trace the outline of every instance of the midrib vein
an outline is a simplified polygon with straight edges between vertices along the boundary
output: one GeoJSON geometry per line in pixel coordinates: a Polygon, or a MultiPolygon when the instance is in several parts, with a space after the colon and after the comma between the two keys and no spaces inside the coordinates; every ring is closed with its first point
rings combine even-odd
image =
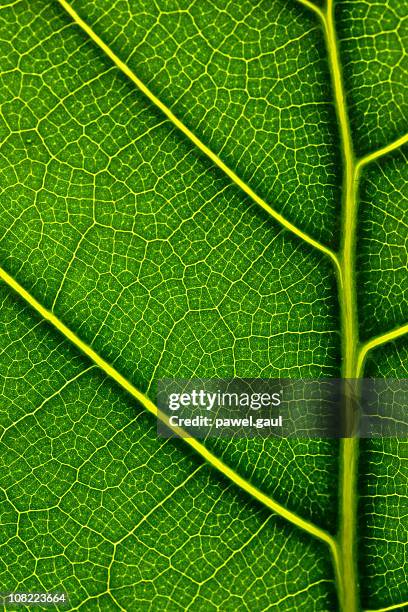
{"type": "MultiPolygon", "coordinates": [[[[338,291],[342,332],[342,379],[356,379],[362,376],[366,355],[372,348],[401,336],[408,331],[408,325],[379,336],[361,345],[359,343],[357,298],[355,277],[356,269],[356,235],[359,181],[363,167],[369,163],[405,144],[408,140],[406,135],[384,147],[358,160],[355,156],[353,147],[335,25],[334,0],[327,0],[325,12],[316,7],[313,9],[322,21],[326,44],[339,132],[343,165],[343,175],[341,217],[341,239],[339,257],[338,291]]],[[[339,569],[340,578],[337,582],[340,608],[344,612],[358,612],[360,608],[359,581],[357,555],[357,490],[359,439],[352,432],[350,437],[345,437],[340,440],[339,503],[339,521],[336,543],[338,547],[339,569]]],[[[354,415],[353,403],[348,396],[343,407],[346,426],[353,425],[354,415]]],[[[308,7],[309,0],[299,0],[308,7]]]]}
{"type": "MultiPolygon", "coordinates": [[[[338,290],[342,335],[342,379],[353,379],[357,377],[358,324],[355,278],[355,245],[356,239],[358,171],[354,154],[342,75],[335,24],[334,7],[334,0],[327,0],[326,10],[322,17],[322,21],[326,44],[339,132],[343,166],[343,177],[341,211],[340,273],[338,277],[338,290]]],[[[340,439],[340,451],[338,531],[336,538],[339,560],[339,579],[337,583],[340,609],[344,612],[356,612],[360,610],[356,528],[358,454],[359,442],[357,437],[353,436],[340,439]]],[[[349,427],[354,416],[352,404],[348,398],[343,405],[344,426],[349,427]]]]}
{"type": "Polygon", "coordinates": [[[206,448],[202,443],[195,439],[187,436],[186,432],[181,428],[170,425],[166,414],[159,410],[155,404],[86,343],[82,340],[57,317],[39,302],[4,269],[0,266],[0,278],[41,316],[90,359],[108,376],[114,380],[149,412],[162,422],[170,429],[179,436],[205,460],[219,472],[236,485],[272,511],[304,531],[327,544],[332,552],[335,562],[337,558],[337,548],[333,537],[323,529],[304,519],[294,512],[288,509],[261,491],[223,462],[206,448]]]}
{"type": "MultiPolygon", "coordinates": [[[[356,159],[353,147],[335,25],[334,0],[327,0],[326,11],[314,10],[322,22],[325,37],[341,146],[343,165],[343,176],[341,214],[341,239],[339,257],[338,291],[342,332],[342,379],[357,379],[363,375],[364,362],[369,351],[379,345],[397,338],[408,331],[408,324],[381,335],[361,345],[359,343],[357,296],[355,279],[356,267],[356,235],[359,182],[362,170],[365,165],[394,150],[406,143],[408,139],[406,135],[384,147],[360,159],[356,159]]],[[[337,582],[340,607],[345,612],[357,612],[360,608],[359,581],[357,555],[357,491],[359,439],[347,429],[346,436],[340,440],[339,505],[339,522],[336,542],[338,547],[339,569],[340,578],[337,582]]],[[[354,409],[353,402],[347,395],[343,409],[344,413],[345,426],[353,431],[354,409]]]]}
{"type": "Polygon", "coordinates": [[[138,88],[195,146],[215,164],[247,195],[284,228],[331,259],[339,274],[339,263],[338,258],[334,251],[319,242],[303,231],[274,209],[262,198],[230,168],[181,121],[141,80],[126,63],[121,60],[113,51],[94,31],[78,14],[66,0],[57,0],[73,20],[110,59],[138,88]]]}

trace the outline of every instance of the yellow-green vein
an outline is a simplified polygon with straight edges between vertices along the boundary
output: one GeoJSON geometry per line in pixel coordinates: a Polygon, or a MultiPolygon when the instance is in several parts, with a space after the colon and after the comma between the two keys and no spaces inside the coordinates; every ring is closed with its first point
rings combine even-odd
{"type": "Polygon", "coordinates": [[[315,4],[310,0],[298,0],[298,2],[317,14],[318,17],[324,22],[325,16],[322,10],[315,4]]]}
{"type": "Polygon", "coordinates": [[[368,353],[372,350],[381,345],[392,341],[408,333],[408,323],[385,333],[377,336],[362,344],[359,349],[357,363],[357,372],[359,376],[361,375],[363,370],[365,361],[368,353]]]}
{"type": "MultiPolygon", "coordinates": [[[[342,206],[341,211],[340,274],[338,280],[338,289],[342,335],[342,377],[346,379],[355,378],[358,341],[358,319],[355,278],[355,265],[358,179],[359,175],[355,159],[348,115],[335,25],[334,0],[327,0],[325,13],[322,22],[327,51],[332,84],[334,102],[338,124],[343,167],[342,206]]],[[[340,441],[339,482],[339,521],[337,537],[340,560],[340,578],[337,583],[340,609],[346,612],[356,612],[360,609],[358,583],[356,521],[357,505],[358,439],[354,437],[345,437],[340,441]]],[[[353,431],[354,412],[349,400],[345,400],[344,408],[344,425],[348,431],[353,431]]]]}
{"type": "Polygon", "coordinates": [[[241,189],[283,227],[314,248],[318,250],[330,258],[339,273],[339,262],[336,254],[329,248],[319,242],[296,226],[274,209],[250,187],[190,130],[137,76],[110,48],[77,13],[66,0],[57,0],[76,23],[89,37],[110,59],[138,88],[176,127],[186,136],[241,189]]]}
{"type": "Polygon", "coordinates": [[[400,611],[405,609],[408,608],[408,601],[403,603],[395,604],[383,608],[372,610],[364,610],[364,612],[390,612],[394,610],[400,610],[400,611]]]}
{"type": "Polygon", "coordinates": [[[392,142],[385,146],[361,158],[357,162],[357,167],[359,170],[366,165],[376,160],[401,147],[408,142],[408,134],[405,135],[392,142]]]}
{"type": "Polygon", "coordinates": [[[144,394],[122,375],[81,339],[50,311],[41,305],[30,293],[2,268],[0,266],[0,278],[23,299],[45,320],[51,324],[66,338],[93,361],[105,374],[114,380],[131,395],[149,412],[159,419],[176,434],[184,439],[186,443],[196,451],[203,459],[240,488],[272,511],[304,531],[327,544],[331,550],[335,567],[338,567],[338,557],[337,546],[333,537],[323,529],[297,515],[258,489],[209,451],[204,445],[194,438],[188,437],[186,432],[182,428],[171,426],[166,415],[144,394]]]}
{"type": "MultiPolygon", "coordinates": [[[[321,9],[310,0],[299,0],[299,2],[314,12],[321,19],[328,55],[335,106],[338,123],[343,164],[341,243],[339,257],[338,285],[342,332],[342,378],[359,378],[363,373],[364,362],[368,351],[385,342],[391,341],[406,332],[408,326],[404,326],[375,338],[360,346],[358,330],[358,315],[355,278],[356,231],[358,204],[358,190],[361,171],[365,165],[402,146],[408,141],[408,134],[358,160],[355,158],[346,101],[335,25],[334,0],[327,0],[325,10],[321,9]]],[[[338,584],[340,608],[346,612],[357,612],[359,607],[356,524],[357,500],[358,441],[356,437],[342,439],[340,445],[340,479],[338,543],[339,547],[341,579],[338,584]]],[[[353,414],[351,408],[346,405],[344,409],[348,420],[347,413],[353,414]]]]}

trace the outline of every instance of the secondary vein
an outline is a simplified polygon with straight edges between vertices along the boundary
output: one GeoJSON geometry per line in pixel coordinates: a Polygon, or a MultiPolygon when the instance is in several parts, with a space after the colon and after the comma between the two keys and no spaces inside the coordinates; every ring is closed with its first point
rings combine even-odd
{"type": "Polygon", "coordinates": [[[241,189],[283,227],[314,248],[318,250],[330,258],[334,264],[337,271],[339,271],[339,263],[336,253],[303,231],[274,209],[248,185],[230,168],[181,121],[139,78],[112,50],[77,13],[66,0],[57,0],[60,4],[76,23],[99,47],[111,60],[138,88],[182,133],[186,136],[241,189]]]}
{"type": "Polygon", "coordinates": [[[310,0],[298,0],[298,2],[317,14],[319,18],[323,21],[324,21],[325,17],[323,11],[315,4],[310,0]]]}
{"type": "Polygon", "coordinates": [[[358,169],[359,169],[381,157],[401,147],[408,142],[408,133],[401,137],[396,140],[377,150],[371,153],[364,156],[358,160],[357,165],[358,169]]]}
{"type": "Polygon", "coordinates": [[[368,353],[375,348],[381,345],[392,341],[408,333],[408,323],[399,327],[377,336],[362,344],[359,349],[357,366],[358,374],[360,375],[363,369],[364,363],[368,353]]]}
{"type": "Polygon", "coordinates": [[[408,601],[397,604],[395,604],[379,609],[371,610],[364,610],[364,612],[390,612],[394,610],[403,610],[407,608],[408,606],[408,601]]]}
{"type": "Polygon", "coordinates": [[[149,412],[164,423],[172,431],[179,436],[205,460],[219,472],[243,490],[272,511],[304,531],[327,544],[330,548],[335,561],[338,557],[337,546],[335,540],[328,532],[311,522],[304,519],[261,491],[223,462],[197,440],[188,436],[187,432],[181,428],[170,425],[167,415],[160,410],[151,400],[97,353],[86,343],[82,340],[57,317],[36,300],[29,292],[0,266],[0,278],[26,302],[44,319],[54,326],[58,331],[96,364],[108,376],[114,380],[140,403],[149,412]]]}

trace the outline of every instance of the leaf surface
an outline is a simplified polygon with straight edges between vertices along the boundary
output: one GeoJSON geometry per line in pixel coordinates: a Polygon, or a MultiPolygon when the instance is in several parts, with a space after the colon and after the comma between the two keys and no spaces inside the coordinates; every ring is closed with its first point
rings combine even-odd
{"type": "MultiPolygon", "coordinates": [[[[154,401],[157,381],[160,377],[340,377],[344,358],[342,316],[333,261],[310,241],[336,251],[341,246],[342,169],[337,106],[332,85],[332,66],[318,14],[297,2],[170,2],[150,3],[72,2],[77,24],[58,1],[11,2],[0,9],[0,39],[5,58],[2,80],[0,260],[5,272],[134,387],[154,401]],[[102,49],[99,40],[171,111],[166,115],[102,49]],[[252,191],[289,222],[285,225],[253,201],[252,191]],[[207,155],[207,147],[240,179],[242,186],[207,155]],[[290,223],[312,239],[306,242],[290,230],[290,223]],[[171,118],[171,112],[187,126],[184,132],[171,118]],[[93,36],[80,25],[83,18],[93,36]],[[188,130],[200,140],[192,143],[188,130]]],[[[1,288],[1,510],[5,527],[0,558],[1,590],[66,590],[71,609],[328,610],[344,605],[327,543],[335,542],[341,512],[339,478],[340,444],[329,440],[213,440],[204,448],[247,484],[292,513],[287,522],[208,465],[182,441],[157,440],[154,419],[61,333],[5,284],[1,288]],[[327,542],[306,533],[309,523],[317,525],[327,542]]],[[[403,149],[362,167],[357,235],[358,301],[361,340],[376,337],[406,323],[406,167],[403,149]]],[[[383,608],[406,601],[406,442],[393,440],[362,443],[359,479],[359,575],[362,607],[383,608]]],[[[398,101],[404,82],[387,53],[403,21],[400,7],[382,6],[383,22],[373,24],[373,12],[343,2],[335,10],[352,137],[358,154],[369,154],[405,135],[398,101]],[[384,72],[364,89],[360,73],[368,52],[370,62],[384,61],[384,72]],[[374,116],[392,118],[380,129],[374,127],[374,116]],[[373,50],[366,39],[382,25],[373,50]]],[[[367,355],[366,375],[404,377],[405,338],[367,355]]]]}

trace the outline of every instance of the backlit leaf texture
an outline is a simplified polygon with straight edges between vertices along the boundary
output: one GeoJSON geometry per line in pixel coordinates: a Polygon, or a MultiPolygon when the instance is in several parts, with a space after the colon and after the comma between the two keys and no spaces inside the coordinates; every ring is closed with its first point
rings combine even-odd
{"type": "Polygon", "coordinates": [[[400,610],[407,608],[408,448],[405,440],[255,440],[161,440],[156,434],[156,386],[159,378],[282,377],[296,378],[351,377],[407,378],[407,281],[407,5],[400,0],[318,2],[290,0],[137,0],[5,0],[0,7],[1,88],[0,229],[0,592],[67,592],[69,610],[319,611],[400,610]]]}

